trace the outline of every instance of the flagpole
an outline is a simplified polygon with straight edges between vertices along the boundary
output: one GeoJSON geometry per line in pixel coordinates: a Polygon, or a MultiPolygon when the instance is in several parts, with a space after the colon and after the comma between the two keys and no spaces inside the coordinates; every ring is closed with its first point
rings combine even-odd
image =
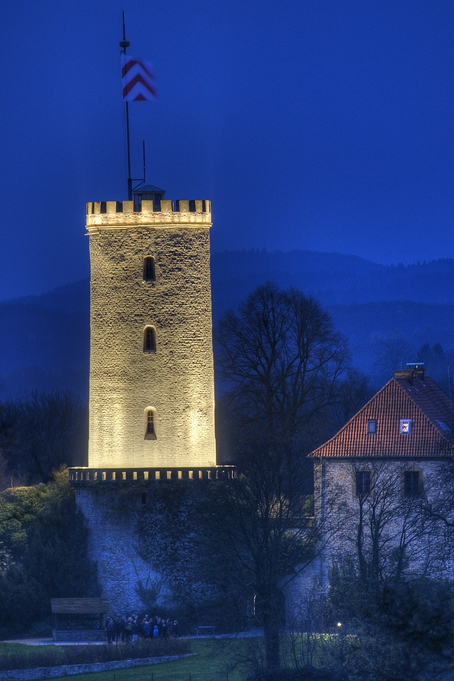
{"type": "MultiPolygon", "coordinates": [[[[126,125],[127,149],[127,162],[128,176],[127,180],[128,200],[132,200],[132,189],[131,166],[130,143],[129,109],[129,103],[127,100],[125,103],[126,125]]],[[[131,45],[126,39],[125,25],[124,10],[122,13],[123,39],[119,44],[121,48],[123,54],[126,54],[127,47],[131,45]]]]}

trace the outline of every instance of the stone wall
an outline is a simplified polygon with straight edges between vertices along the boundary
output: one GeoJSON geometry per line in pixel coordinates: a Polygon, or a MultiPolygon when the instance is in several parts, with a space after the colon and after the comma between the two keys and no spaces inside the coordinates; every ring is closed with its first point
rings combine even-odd
{"type": "Polygon", "coordinates": [[[124,669],[159,664],[176,660],[187,656],[170,656],[158,658],[147,658],[95,663],[72,665],[63,665],[51,667],[41,667],[30,669],[9,670],[0,672],[0,679],[3,681],[37,681],[41,679],[60,677],[71,675],[83,674],[120,669],[124,669]]]}
{"type": "Polygon", "coordinates": [[[124,498],[120,490],[95,487],[76,490],[76,499],[78,507],[83,513],[89,528],[89,552],[91,559],[96,561],[98,568],[98,579],[102,588],[102,596],[110,600],[112,611],[120,614],[140,612],[144,607],[137,593],[139,580],[144,586],[160,578],[145,561],[137,554],[136,518],[135,507],[141,503],[141,496],[124,498]]]}
{"type": "Polygon", "coordinates": [[[214,377],[213,370],[209,230],[211,223],[211,213],[124,213],[88,214],[87,227],[90,238],[91,283],[90,415],[89,467],[185,467],[210,466],[216,463],[214,428],[214,377]],[[147,326],[153,327],[156,339],[156,351],[144,352],[144,331],[147,326]],[[146,256],[155,259],[155,281],[144,281],[143,268],[146,256]],[[155,410],[155,438],[146,438],[147,409],[155,410]]]}
{"type": "Polygon", "coordinates": [[[454,575],[454,566],[451,546],[446,540],[445,526],[425,511],[443,498],[452,479],[451,462],[447,459],[428,458],[400,459],[326,459],[315,461],[314,470],[316,515],[326,542],[323,552],[323,557],[327,570],[333,562],[343,561],[349,555],[356,561],[358,530],[361,512],[364,527],[363,540],[366,553],[371,551],[371,522],[380,523],[380,546],[382,566],[391,570],[392,552],[402,544],[406,544],[407,563],[405,567],[406,573],[421,574],[442,579],[452,579],[454,575]],[[422,485],[421,494],[407,499],[404,494],[404,471],[420,471],[422,485]],[[370,471],[373,480],[371,495],[360,500],[356,494],[356,471],[370,471]]]}
{"type": "Polygon", "coordinates": [[[309,564],[300,570],[284,589],[285,603],[285,622],[287,627],[294,630],[310,632],[315,630],[319,631],[324,630],[323,616],[328,584],[325,561],[317,555],[309,564]]]}

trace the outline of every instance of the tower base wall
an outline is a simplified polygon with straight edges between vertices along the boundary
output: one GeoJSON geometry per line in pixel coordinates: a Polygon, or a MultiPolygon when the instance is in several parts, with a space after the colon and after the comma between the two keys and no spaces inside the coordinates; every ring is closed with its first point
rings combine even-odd
{"type": "Polygon", "coordinates": [[[123,502],[119,489],[109,489],[101,487],[76,489],[76,501],[86,520],[89,530],[89,548],[90,558],[96,562],[98,567],[98,579],[102,589],[102,596],[110,600],[112,611],[121,614],[140,612],[145,607],[138,594],[139,584],[146,585],[160,578],[140,556],[137,551],[136,520],[135,503],[140,503],[140,499],[123,502]]]}

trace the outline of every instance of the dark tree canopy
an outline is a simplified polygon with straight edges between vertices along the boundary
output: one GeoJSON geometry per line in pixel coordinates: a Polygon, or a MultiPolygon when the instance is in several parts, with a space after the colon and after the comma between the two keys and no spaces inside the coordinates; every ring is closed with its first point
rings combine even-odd
{"type": "Polygon", "coordinates": [[[79,397],[68,391],[58,391],[50,393],[33,392],[29,396],[0,404],[0,452],[4,462],[3,472],[0,464],[0,485],[3,481],[2,488],[16,485],[33,484],[50,480],[53,472],[63,465],[85,465],[88,435],[88,414],[79,397]]]}
{"type": "Polygon", "coordinates": [[[281,290],[274,283],[268,283],[255,290],[239,308],[238,312],[228,311],[220,322],[217,335],[217,369],[224,386],[229,392],[229,400],[238,438],[236,445],[245,440],[265,442],[268,449],[307,452],[314,447],[325,434],[325,421],[330,411],[340,400],[341,387],[349,365],[349,356],[346,341],[335,329],[329,316],[316,301],[296,289],[281,290]]]}

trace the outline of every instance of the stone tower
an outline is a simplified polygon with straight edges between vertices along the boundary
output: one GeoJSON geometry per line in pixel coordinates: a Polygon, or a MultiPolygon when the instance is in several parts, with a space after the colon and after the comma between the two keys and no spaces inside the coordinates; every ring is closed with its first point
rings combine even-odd
{"type": "Polygon", "coordinates": [[[182,468],[211,467],[215,465],[214,404],[209,234],[212,225],[210,201],[178,201],[145,199],[136,195],[135,201],[87,203],[86,225],[90,243],[91,281],[91,323],[89,425],[89,468],[182,468]]]}
{"type": "Polygon", "coordinates": [[[154,187],[145,187],[143,192],[136,192],[134,201],[87,203],[86,227],[90,242],[91,282],[91,326],[88,466],[70,468],[69,478],[76,491],[76,500],[88,523],[90,555],[96,561],[102,592],[116,612],[141,611],[140,587],[159,577],[137,552],[136,514],[151,502],[148,492],[154,485],[178,484],[182,480],[204,485],[209,480],[230,479],[236,475],[233,466],[216,466],[214,423],[214,385],[212,339],[209,234],[211,226],[211,207],[208,201],[173,201],[163,199],[164,192],[154,187]]]}

